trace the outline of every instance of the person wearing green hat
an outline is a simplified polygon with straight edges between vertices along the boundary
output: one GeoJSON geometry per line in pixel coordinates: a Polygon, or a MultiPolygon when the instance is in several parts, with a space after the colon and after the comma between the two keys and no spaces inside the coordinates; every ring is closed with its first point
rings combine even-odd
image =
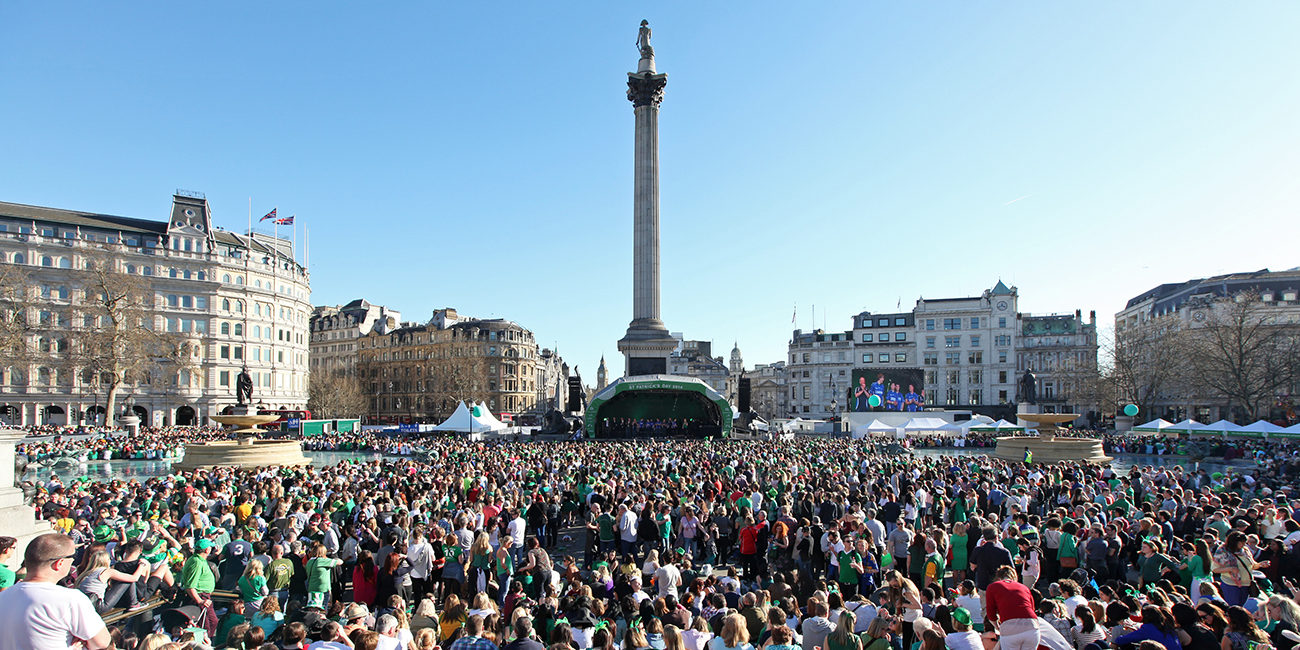
{"type": "Polygon", "coordinates": [[[983,650],[984,646],[979,633],[973,630],[971,612],[963,607],[956,607],[950,612],[954,631],[948,634],[944,639],[945,646],[951,650],[983,650]]]}
{"type": "Polygon", "coordinates": [[[211,540],[204,538],[197,541],[194,552],[183,565],[181,577],[181,587],[191,604],[198,605],[202,611],[200,624],[208,633],[210,638],[214,638],[217,625],[217,621],[211,596],[216,584],[216,579],[208,560],[215,546],[211,540]]]}

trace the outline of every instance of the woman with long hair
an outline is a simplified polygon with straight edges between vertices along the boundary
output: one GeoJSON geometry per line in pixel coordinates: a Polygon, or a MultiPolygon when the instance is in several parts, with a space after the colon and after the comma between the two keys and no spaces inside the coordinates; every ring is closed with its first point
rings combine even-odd
{"type": "Polygon", "coordinates": [[[1068,638],[1074,645],[1077,650],[1084,650],[1088,645],[1106,637],[1106,630],[1096,623],[1093,612],[1088,606],[1082,605],[1075,608],[1075,618],[1079,620],[1080,624],[1072,627],[1068,638]]]}
{"type": "Polygon", "coordinates": [[[1221,642],[1221,650],[1250,650],[1256,644],[1269,642],[1269,637],[1257,625],[1251,613],[1243,607],[1234,605],[1229,607],[1226,613],[1228,624],[1226,631],[1221,642]]]}
{"type": "Polygon", "coordinates": [[[892,640],[889,631],[895,619],[883,613],[872,620],[862,638],[864,645],[863,650],[889,650],[892,646],[892,640]]]}
{"type": "Polygon", "coordinates": [[[1191,606],[1184,603],[1175,603],[1170,609],[1177,627],[1176,633],[1184,650],[1220,650],[1220,640],[1213,630],[1201,620],[1199,612],[1191,606]]]}
{"type": "Polygon", "coordinates": [[[252,615],[250,623],[255,626],[260,627],[264,632],[266,637],[270,639],[283,623],[284,617],[280,609],[278,598],[274,595],[268,595],[263,599],[257,612],[252,615]]]}
{"type": "Polygon", "coordinates": [[[378,572],[374,562],[373,554],[368,550],[359,550],[357,555],[358,559],[357,563],[353,570],[353,602],[362,603],[373,609],[377,596],[378,572]]]}
{"type": "Polygon", "coordinates": [[[887,573],[885,577],[886,584],[889,588],[888,600],[891,611],[896,612],[903,623],[901,627],[901,634],[904,648],[910,648],[913,640],[913,626],[910,624],[922,615],[922,607],[919,590],[913,581],[905,577],[896,569],[887,573]]]}
{"type": "Polygon", "coordinates": [[[453,593],[448,595],[444,603],[444,608],[438,619],[440,643],[445,644],[454,639],[467,620],[466,608],[457,594],[453,593]]]}
{"type": "Polygon", "coordinates": [[[827,637],[825,650],[862,650],[862,642],[854,633],[854,627],[857,619],[853,612],[845,610],[839,613],[835,628],[827,637]]]}
{"type": "Polygon", "coordinates": [[[129,607],[135,605],[135,583],[148,575],[149,564],[144,562],[140,563],[135,574],[128,574],[112,568],[109,553],[101,548],[90,553],[75,584],[77,588],[89,598],[97,613],[103,614],[116,607],[123,606],[129,607]]]}
{"type": "Polygon", "coordinates": [[[263,565],[260,560],[254,558],[249,560],[243,573],[237,581],[237,587],[245,606],[245,611],[250,611],[260,608],[263,600],[269,593],[263,565]]]}
{"type": "Polygon", "coordinates": [[[1297,643],[1286,637],[1282,632],[1289,631],[1300,634],[1300,605],[1293,600],[1279,594],[1274,594],[1267,600],[1266,607],[1268,618],[1276,623],[1269,633],[1272,645],[1278,650],[1291,650],[1297,643]]]}
{"type": "Polygon", "coordinates": [[[965,521],[958,521],[953,524],[953,533],[949,537],[952,558],[953,578],[954,584],[959,584],[965,579],[966,569],[969,565],[967,551],[967,545],[968,539],[965,521]]]}
{"type": "Polygon", "coordinates": [[[466,594],[484,592],[488,591],[488,583],[493,581],[489,571],[491,562],[492,552],[490,538],[488,533],[480,531],[475,538],[470,550],[470,561],[467,573],[467,580],[468,586],[466,594]]]}
{"type": "Polygon", "coordinates": [[[454,532],[450,532],[443,538],[444,563],[441,576],[442,594],[444,603],[449,600],[451,595],[460,595],[465,579],[465,570],[463,560],[463,550],[460,546],[459,540],[454,532]]]}
{"type": "Polygon", "coordinates": [[[749,634],[745,618],[739,614],[730,614],[725,619],[720,634],[709,642],[708,650],[753,650],[753,646],[749,642],[749,634]]]}
{"type": "Polygon", "coordinates": [[[1247,536],[1240,531],[1232,531],[1228,535],[1225,542],[1217,552],[1213,554],[1211,572],[1219,576],[1223,599],[1230,606],[1242,606],[1249,597],[1250,587],[1253,582],[1252,571],[1268,566],[1268,561],[1256,563],[1250,552],[1246,549],[1247,536]]]}
{"type": "Polygon", "coordinates": [[[1212,581],[1211,572],[1212,560],[1208,545],[1204,539],[1196,539],[1192,552],[1185,554],[1185,561],[1183,565],[1191,575],[1191,580],[1188,586],[1190,595],[1194,600],[1199,597],[1201,583],[1212,581]]]}
{"type": "Polygon", "coordinates": [[[1181,650],[1181,643],[1174,631],[1175,627],[1174,620],[1171,613],[1159,607],[1149,605],[1141,609],[1142,623],[1137,629],[1115,638],[1113,645],[1120,646],[1127,644],[1137,644],[1143,641],[1153,641],[1164,645],[1167,650],[1181,650]]]}
{"type": "Polygon", "coordinates": [[[1227,631],[1228,621],[1224,610],[1214,603],[1208,602],[1202,602],[1196,606],[1199,620],[1213,631],[1218,638],[1222,638],[1227,631]]]}

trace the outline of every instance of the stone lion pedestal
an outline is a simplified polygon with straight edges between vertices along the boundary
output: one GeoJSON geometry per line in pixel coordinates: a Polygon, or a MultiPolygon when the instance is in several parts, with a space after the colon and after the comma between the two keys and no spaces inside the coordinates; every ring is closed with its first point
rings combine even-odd
{"type": "Polygon", "coordinates": [[[21,564],[26,546],[35,537],[41,534],[51,532],[50,524],[36,518],[34,509],[25,503],[22,490],[15,486],[15,447],[25,435],[25,431],[14,429],[0,429],[0,535],[11,536],[17,538],[17,548],[8,565],[10,569],[16,570],[21,564]]]}

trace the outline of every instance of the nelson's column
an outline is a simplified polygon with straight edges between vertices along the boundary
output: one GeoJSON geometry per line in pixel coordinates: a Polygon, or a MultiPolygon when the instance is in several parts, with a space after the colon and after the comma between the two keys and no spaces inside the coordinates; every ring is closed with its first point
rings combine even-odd
{"type": "Polygon", "coordinates": [[[635,122],[634,185],[633,286],[633,318],[625,335],[618,343],[618,348],[625,356],[625,376],[667,374],[668,360],[677,344],[660,318],[659,227],[658,108],[663,98],[667,74],[656,73],[654,51],[650,44],[651,32],[647,21],[642,20],[637,42],[640,58],[636,73],[628,73],[627,96],[634,106],[635,122]]]}

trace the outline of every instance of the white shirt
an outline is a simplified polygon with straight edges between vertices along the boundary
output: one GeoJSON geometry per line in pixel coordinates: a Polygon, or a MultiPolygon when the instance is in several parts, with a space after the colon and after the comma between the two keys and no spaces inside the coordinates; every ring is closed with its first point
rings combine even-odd
{"type": "Polygon", "coordinates": [[[106,627],[86,596],[78,590],[65,588],[51,583],[19,582],[0,593],[0,629],[6,632],[0,635],[0,650],[68,650],[76,640],[91,639],[106,627]]]}
{"type": "Polygon", "coordinates": [[[308,646],[307,650],[352,650],[349,646],[338,642],[330,641],[317,641],[308,646]]]}
{"type": "Polygon", "coordinates": [[[659,587],[659,593],[660,597],[665,597],[669,595],[678,596],[677,588],[681,583],[681,575],[678,569],[672,564],[667,564],[660,567],[656,572],[656,580],[659,587]]]}
{"type": "Polygon", "coordinates": [[[388,636],[382,634],[378,636],[378,641],[377,650],[399,650],[400,646],[400,641],[394,636],[388,636]]]}
{"type": "Polygon", "coordinates": [[[526,520],[522,517],[517,517],[508,523],[508,530],[515,548],[522,548],[525,541],[526,520]]]}

